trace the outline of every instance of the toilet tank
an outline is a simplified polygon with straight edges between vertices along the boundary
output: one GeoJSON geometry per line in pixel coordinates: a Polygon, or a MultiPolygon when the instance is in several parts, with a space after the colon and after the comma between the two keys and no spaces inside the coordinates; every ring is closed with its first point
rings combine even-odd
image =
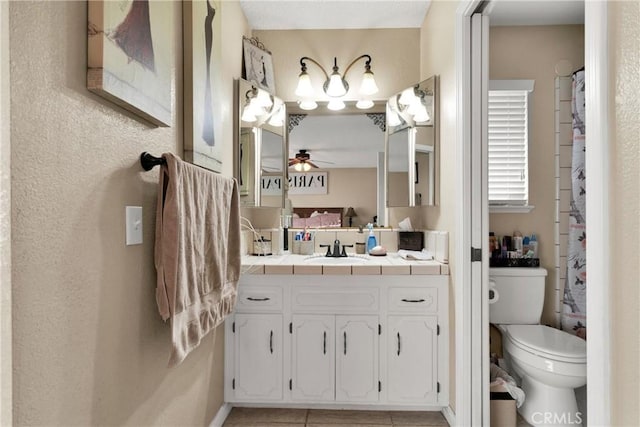
{"type": "Polygon", "coordinates": [[[539,324],[544,303],[546,269],[542,268],[489,268],[490,285],[489,296],[490,323],[497,324],[539,324]]]}

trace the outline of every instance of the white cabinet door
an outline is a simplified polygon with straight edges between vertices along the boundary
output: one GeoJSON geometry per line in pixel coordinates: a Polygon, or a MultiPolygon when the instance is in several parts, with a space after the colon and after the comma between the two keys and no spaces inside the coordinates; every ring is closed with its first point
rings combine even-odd
{"type": "Polygon", "coordinates": [[[344,316],[336,316],[336,400],[346,402],[371,402],[378,401],[379,386],[378,363],[378,316],[344,316]]]}
{"type": "Polygon", "coordinates": [[[282,315],[277,314],[236,314],[234,329],[234,376],[233,383],[235,398],[239,400],[257,401],[278,400],[283,399],[283,350],[282,339],[283,321],[282,315]]]}
{"type": "Polygon", "coordinates": [[[388,401],[393,402],[403,402],[428,403],[437,402],[437,316],[388,316],[389,324],[387,341],[388,391],[388,401]]]}
{"type": "Polygon", "coordinates": [[[335,315],[294,315],[292,325],[292,399],[308,401],[333,401],[335,397],[335,361],[334,340],[335,315]]]}

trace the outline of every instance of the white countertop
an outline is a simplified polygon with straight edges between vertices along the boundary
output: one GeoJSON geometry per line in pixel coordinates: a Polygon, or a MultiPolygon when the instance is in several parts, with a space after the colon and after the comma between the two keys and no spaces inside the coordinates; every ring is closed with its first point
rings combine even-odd
{"type": "Polygon", "coordinates": [[[282,255],[260,256],[246,255],[242,257],[242,272],[246,274],[305,274],[368,275],[449,275],[448,265],[434,260],[428,261],[405,260],[396,253],[389,253],[385,256],[376,256],[351,254],[345,258],[334,258],[326,257],[319,252],[312,255],[287,254],[282,255]]]}

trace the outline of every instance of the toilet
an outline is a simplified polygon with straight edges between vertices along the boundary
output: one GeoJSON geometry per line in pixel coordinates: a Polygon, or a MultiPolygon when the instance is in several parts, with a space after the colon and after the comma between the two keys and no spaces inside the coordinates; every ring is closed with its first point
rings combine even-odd
{"type": "Polygon", "coordinates": [[[578,426],[582,425],[582,416],[578,411],[574,389],[586,385],[586,341],[563,331],[539,324],[544,302],[546,270],[542,268],[490,268],[489,313],[490,323],[499,328],[502,334],[503,354],[511,373],[516,379],[526,395],[524,403],[518,410],[529,424],[539,426],[561,426],[565,425],[578,426]]]}

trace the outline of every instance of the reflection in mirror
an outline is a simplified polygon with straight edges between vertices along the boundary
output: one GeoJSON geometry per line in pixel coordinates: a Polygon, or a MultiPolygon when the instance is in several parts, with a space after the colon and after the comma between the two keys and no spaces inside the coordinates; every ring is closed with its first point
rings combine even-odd
{"type": "Polygon", "coordinates": [[[379,203],[384,210],[385,195],[378,194],[385,189],[377,184],[384,177],[384,106],[379,102],[376,107],[364,114],[361,110],[347,108],[339,113],[327,113],[321,110],[310,112],[297,110],[295,104],[287,106],[292,125],[289,132],[289,189],[288,198],[294,208],[342,208],[342,227],[348,227],[350,218],[353,227],[376,221],[383,226],[384,216],[379,214],[379,203]],[[349,208],[353,208],[350,217],[346,217],[349,208]],[[316,176],[320,179],[313,182],[311,178],[316,176]]]}
{"type": "Polygon", "coordinates": [[[438,204],[439,147],[438,116],[438,76],[434,76],[393,96],[387,101],[387,126],[388,130],[387,157],[389,164],[387,179],[388,193],[387,205],[391,207],[430,206],[438,204]]]}
{"type": "Polygon", "coordinates": [[[238,124],[236,150],[235,175],[238,180],[240,188],[240,206],[255,206],[284,207],[284,176],[286,146],[285,129],[286,108],[282,100],[264,91],[253,86],[248,81],[238,80],[236,84],[236,117],[238,124]]]}

